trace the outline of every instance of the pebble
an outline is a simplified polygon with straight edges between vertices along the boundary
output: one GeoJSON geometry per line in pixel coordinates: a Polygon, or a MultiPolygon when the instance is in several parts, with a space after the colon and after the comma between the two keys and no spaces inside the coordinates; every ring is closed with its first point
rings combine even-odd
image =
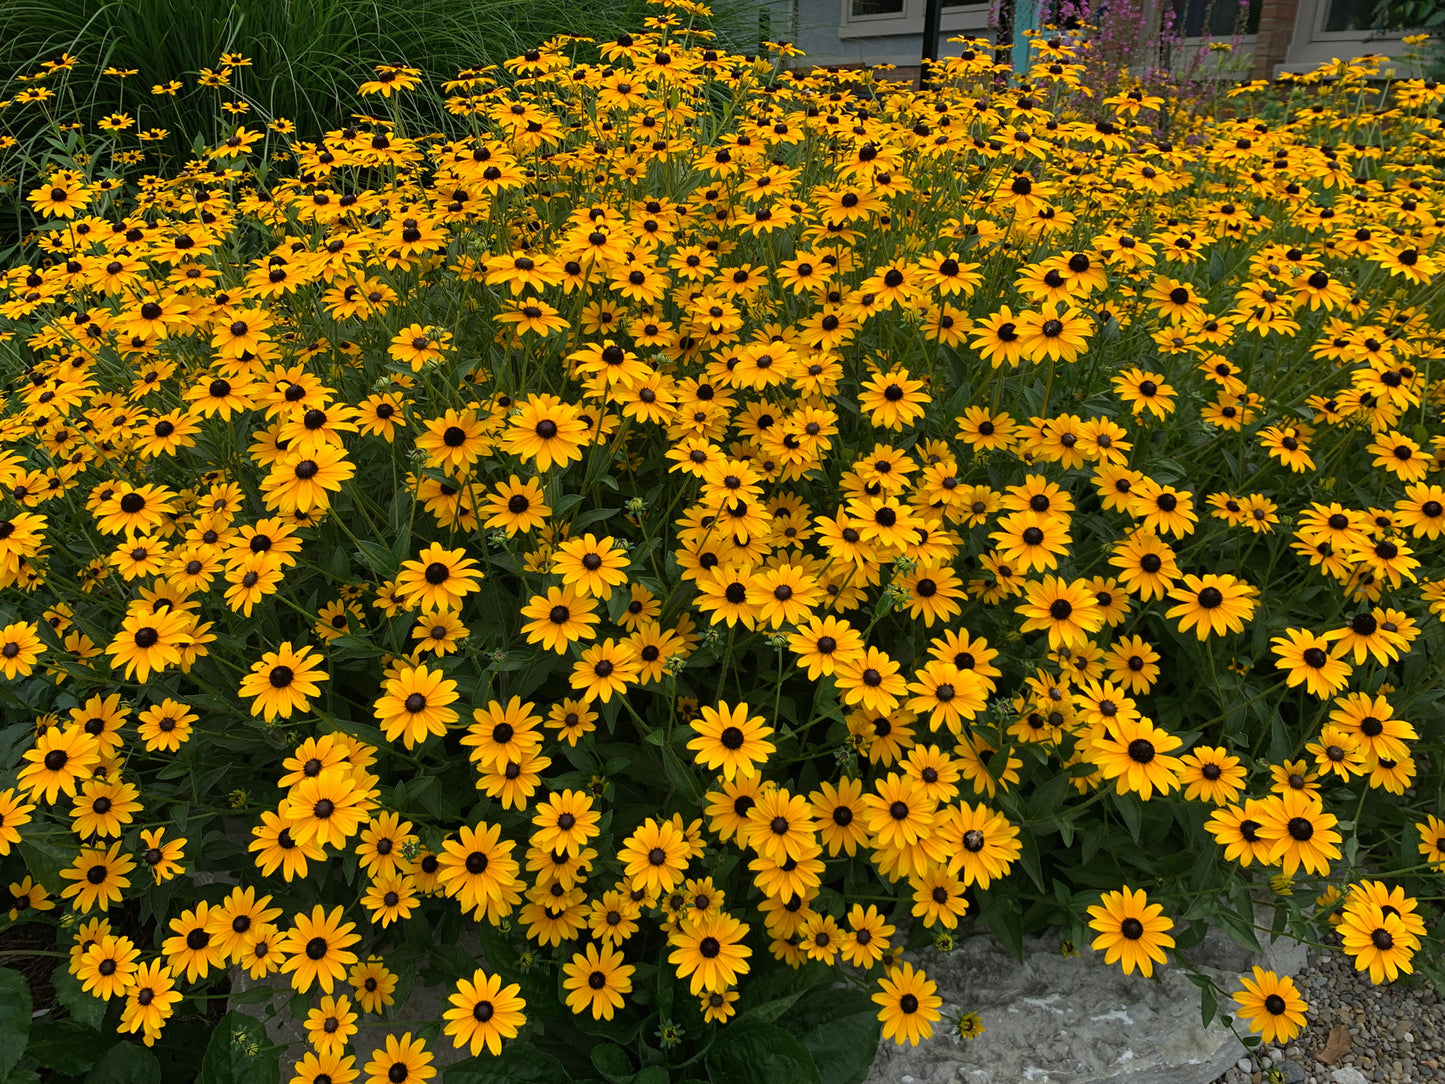
{"type": "Polygon", "coordinates": [[[1371,984],[1367,974],[1355,971],[1349,959],[1335,948],[1325,952],[1311,952],[1307,968],[1295,977],[1296,986],[1307,1003],[1307,1029],[1282,1049],[1267,1044],[1256,1048],[1253,1057],[1242,1058],[1213,1084],[1273,1084],[1274,1080],[1295,1084],[1445,1084],[1445,1003],[1428,984],[1399,982],[1378,987],[1371,984]],[[1350,1032],[1350,1050],[1328,1065],[1319,1059],[1332,1028],[1343,1026],[1350,1032]]]}

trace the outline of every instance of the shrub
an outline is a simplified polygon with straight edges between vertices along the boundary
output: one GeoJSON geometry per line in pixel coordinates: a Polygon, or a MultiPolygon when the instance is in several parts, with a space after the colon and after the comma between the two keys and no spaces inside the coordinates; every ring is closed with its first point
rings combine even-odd
{"type": "MultiPolygon", "coordinates": [[[[0,611],[0,880],[11,890],[2,1004],[48,1011],[0,1011],[0,1069],[122,1075],[179,1078],[277,1080],[276,1055],[238,1009],[233,976],[289,986],[312,1043],[294,1079],[426,1079],[435,1052],[468,1052],[444,1079],[860,1081],[880,1037],[917,1043],[942,1026],[944,1002],[925,970],[961,931],[988,930],[1013,950],[1048,928],[1146,976],[1171,956],[1182,967],[1211,926],[1254,948],[1261,934],[1330,935],[1377,981],[1439,966],[1425,927],[1445,850],[1439,805],[1442,506],[1439,87],[1416,80],[1371,87],[1371,62],[1337,65],[1282,93],[1251,83],[1214,104],[1123,90],[1109,120],[1080,119],[1081,40],[1041,36],[1026,82],[998,89],[990,51],[970,44],[923,94],[858,73],[799,72],[718,50],[677,0],[585,62],[559,42],[443,85],[446,131],[410,128],[405,102],[429,93],[416,69],[388,63],[360,88],[362,111],[317,143],[245,120],[183,162],[148,163],[132,125],[65,133],[26,198],[37,220],[28,260],[6,271],[0,611]],[[418,981],[451,988],[444,1018],[414,1021],[403,1008],[418,981]],[[372,1063],[348,1062],[358,1018],[394,1030],[372,1063]]],[[[1253,1030],[1288,1039],[1307,1010],[1288,981],[1257,970],[1234,992],[1197,973],[1207,1019],[1230,994],[1253,1030]]],[[[0,116],[42,109],[54,62],[0,116]]]]}

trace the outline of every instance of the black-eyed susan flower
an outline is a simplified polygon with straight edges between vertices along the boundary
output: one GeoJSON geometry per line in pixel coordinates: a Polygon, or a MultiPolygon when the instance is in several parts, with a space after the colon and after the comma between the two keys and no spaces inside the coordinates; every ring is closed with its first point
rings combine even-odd
{"type": "Polygon", "coordinates": [[[911,425],[923,415],[927,403],[931,402],[923,381],[911,377],[907,368],[895,367],[886,372],[876,371],[866,380],[862,382],[859,403],[874,427],[897,431],[911,425]]]}
{"type": "Polygon", "coordinates": [[[205,977],[211,969],[223,967],[226,961],[226,955],[212,931],[211,907],[203,900],[193,909],[188,909],[170,921],[169,928],[174,932],[161,944],[172,974],[189,982],[205,977]]]}
{"type": "Polygon", "coordinates": [[[573,642],[590,637],[592,628],[598,621],[593,600],[585,594],[578,594],[573,588],[552,586],[542,595],[535,596],[520,611],[523,617],[529,619],[522,629],[529,643],[540,644],[544,649],[563,654],[573,642]]]}
{"type": "Polygon", "coordinates": [[[294,712],[307,710],[311,698],[319,694],[319,682],[328,680],[329,676],[322,667],[322,661],[307,644],[296,648],[287,640],[275,650],[266,652],[241,682],[238,695],[251,698],[251,715],[261,715],[269,721],[279,717],[289,719],[294,712]]]}
{"type": "Polygon", "coordinates": [[[1420,938],[1412,933],[1399,912],[1387,912],[1376,902],[1371,901],[1352,908],[1347,906],[1337,930],[1341,938],[1344,951],[1353,959],[1356,970],[1368,973],[1373,984],[1396,981],[1400,973],[1413,974],[1413,956],[1420,944],[1420,938]]]}
{"type": "Polygon", "coordinates": [[[355,835],[370,813],[370,802],[352,774],[332,772],[304,779],[292,787],[280,805],[280,815],[287,820],[291,839],[300,844],[316,843],[319,847],[340,846],[355,835]]]}
{"type": "Polygon", "coordinates": [[[725,1023],[736,1015],[736,1003],[739,997],[739,992],[733,988],[725,991],[707,991],[700,995],[700,1007],[706,1023],[725,1023]]]}
{"type": "Polygon", "coordinates": [[[71,882],[61,892],[62,898],[73,900],[77,910],[86,913],[96,908],[103,912],[121,899],[124,891],[131,883],[128,876],[135,868],[134,858],[122,852],[120,842],[115,842],[104,848],[83,848],[70,867],[60,871],[61,878],[71,882]]]}
{"type": "Polygon", "coordinates": [[[628,641],[617,641],[609,638],[584,650],[580,658],[574,665],[570,681],[571,687],[579,692],[586,702],[598,700],[605,704],[609,702],[614,694],[624,694],[628,685],[637,680],[641,667],[635,650],[628,641]]]}
{"type": "Polygon", "coordinates": [[[355,963],[358,957],[350,948],[361,940],[354,923],[343,921],[343,907],[337,906],[328,911],[320,904],[315,904],[309,913],[298,913],[284,943],[285,959],[281,968],[282,972],[291,975],[292,988],[304,994],[316,983],[324,993],[332,993],[336,982],[345,978],[347,967],[355,963]]]}
{"type": "Polygon", "coordinates": [[[526,1022],[525,1003],[517,983],[504,984],[500,976],[487,974],[478,968],[470,977],[458,980],[457,991],[449,996],[451,1007],[443,1015],[445,1019],[444,1034],[450,1036],[457,1048],[468,1048],[474,1058],[485,1048],[494,1056],[501,1054],[503,1040],[515,1037],[526,1022]]]}
{"type": "Polygon", "coordinates": [[[247,850],[256,853],[256,864],[263,874],[269,876],[279,870],[287,882],[306,875],[310,862],[320,860],[324,855],[324,849],[312,840],[298,842],[293,835],[288,821],[276,813],[266,810],[261,813],[261,823],[252,829],[253,839],[247,850]]]}
{"type": "Polygon", "coordinates": [[[457,720],[458,714],[450,705],[458,699],[457,684],[446,678],[440,671],[420,665],[401,669],[383,684],[382,694],[374,706],[374,713],[387,740],[394,741],[400,738],[407,749],[411,749],[431,736],[444,734],[450,724],[457,720]]]}
{"type": "Polygon", "coordinates": [[[471,749],[470,758],[485,765],[518,761],[541,745],[542,735],[537,729],[541,721],[535,713],[534,705],[515,696],[504,705],[498,701],[490,701],[484,708],[474,709],[473,721],[461,743],[471,749]]]}
{"type": "Polygon", "coordinates": [[[625,550],[617,546],[610,535],[600,539],[588,532],[581,538],[569,539],[558,546],[553,558],[553,571],[561,575],[564,586],[572,587],[579,595],[606,600],[611,597],[613,589],[626,583],[629,559],[625,550]]]}
{"type": "Polygon", "coordinates": [[[605,945],[588,944],[584,951],[576,953],[563,967],[563,988],[567,991],[566,1004],[576,1013],[590,1012],[594,1019],[610,1020],[625,1003],[625,995],[631,992],[634,966],[624,962],[622,954],[612,947],[605,945]]]}
{"type": "Polygon", "coordinates": [[[363,1012],[380,1013],[394,1002],[393,994],[398,982],[397,976],[387,968],[379,955],[370,955],[364,960],[359,961],[347,971],[347,980],[351,986],[358,1005],[363,1012]]]}
{"type": "Polygon", "coordinates": [[[108,1001],[117,996],[123,995],[132,982],[138,965],[139,951],[127,936],[105,935],[88,947],[81,955],[78,967],[72,970],[85,992],[108,1001]]]}
{"type": "Polygon", "coordinates": [[[1104,951],[1106,964],[1120,963],[1125,974],[1132,974],[1136,967],[1145,978],[1151,976],[1156,963],[1163,964],[1167,958],[1164,950],[1174,946],[1175,942],[1169,932],[1174,926],[1173,921],[1163,914],[1163,905],[1149,903],[1143,890],[1136,891],[1125,886],[1119,890],[1102,893],[1100,904],[1089,906],[1090,927],[1099,934],[1090,945],[1096,950],[1104,951]]]}
{"type": "Polygon", "coordinates": [[[943,999],[937,995],[937,984],[910,963],[906,962],[890,969],[879,981],[879,989],[871,999],[880,1006],[878,1017],[882,1024],[882,1036],[900,1045],[907,1043],[915,1046],[932,1035],[934,1022],[941,1018],[939,1010],[943,999]]]}
{"type": "Polygon", "coordinates": [[[1009,822],[1006,817],[981,803],[974,807],[965,802],[960,804],[956,813],[951,813],[941,829],[946,839],[957,842],[948,859],[948,869],[959,874],[965,886],[976,885],[986,890],[994,880],[1004,877],[1022,852],[1018,828],[1009,822]]]}
{"type": "Polygon", "coordinates": [[[896,930],[877,909],[875,905],[854,904],[847,915],[849,930],[843,941],[840,951],[844,961],[859,967],[870,967],[881,959],[891,946],[891,940],[896,930]]]}
{"type": "Polygon", "coordinates": [[[134,815],[142,809],[138,787],[132,783],[116,779],[93,779],[84,782],[71,812],[73,829],[78,837],[84,840],[93,836],[110,837],[119,836],[125,826],[133,821],[134,815]]]}
{"type": "Polygon", "coordinates": [[[498,485],[478,511],[485,518],[484,527],[504,529],[509,537],[529,532],[545,523],[552,512],[544,498],[544,494],[536,478],[522,482],[515,474],[506,482],[498,485]]]}
{"type": "Polygon", "coordinates": [[[41,733],[33,746],[22,755],[24,764],[19,773],[17,781],[30,797],[53,803],[61,793],[74,798],[80,782],[90,776],[100,760],[99,741],[80,726],[61,727],[53,726],[41,733]]]}
{"type": "Polygon", "coordinates": [[[1181,765],[1179,776],[1186,800],[1201,800],[1216,805],[1229,805],[1238,800],[1243,790],[1246,771],[1240,759],[1223,747],[1197,746],[1179,760],[1181,765]]]}
{"type": "Polygon", "coordinates": [[[357,1032],[358,1013],[354,1012],[350,998],[343,994],[338,996],[326,995],[320,999],[319,1005],[310,1009],[304,1023],[308,1041],[320,1054],[332,1054],[341,1052],[357,1032]]]}
{"type": "Polygon", "coordinates": [[[601,814],[594,809],[593,799],[583,792],[568,789],[553,793],[545,802],[539,804],[533,816],[532,844],[541,850],[577,855],[596,837],[601,814]]]}
{"type": "Polygon", "coordinates": [[[28,921],[29,914],[53,910],[58,906],[45,887],[27,875],[18,882],[11,882],[8,886],[10,897],[8,916],[11,922],[20,921],[23,914],[28,921]]]}
{"type": "Polygon", "coordinates": [[[618,854],[628,881],[633,888],[661,895],[671,891],[681,879],[689,859],[689,849],[684,833],[671,821],[658,822],[650,817],[627,838],[618,854]]]}
{"type": "Polygon", "coordinates": [[[1315,741],[1306,744],[1306,751],[1313,756],[1321,774],[1327,776],[1334,774],[1345,780],[1362,773],[1365,769],[1366,754],[1354,734],[1337,726],[1326,724],[1315,741]]]}
{"type": "Polygon", "coordinates": [[[175,1005],[183,996],[177,991],[165,961],[158,959],[138,966],[125,993],[126,999],[122,1012],[118,1030],[124,1033],[140,1032],[144,1044],[151,1047],[159,1037],[165,1023],[173,1013],[175,1005]]]}
{"type": "Polygon", "coordinates": [[[1338,845],[1342,837],[1335,829],[1339,819],[1326,811],[1318,798],[1306,791],[1290,790],[1262,801],[1257,808],[1262,817],[1257,833],[1260,839],[1270,845],[1270,863],[1281,865],[1285,874],[1292,874],[1302,865],[1307,872],[1322,876],[1327,875],[1330,861],[1342,857],[1338,845]]]}
{"type": "Polygon", "coordinates": [[[8,855],[15,844],[19,843],[21,839],[20,829],[31,821],[35,806],[23,800],[14,788],[0,789],[0,856],[8,855]]]}
{"type": "Polygon", "coordinates": [[[1241,976],[1241,988],[1233,993],[1240,1017],[1248,1022],[1251,1032],[1261,1035],[1262,1040],[1269,1043],[1292,1041],[1306,1024],[1307,1004],[1300,995],[1292,979],[1288,976],[1280,977],[1274,972],[1255,965],[1251,976],[1241,976]]]}
{"type": "Polygon", "coordinates": [[[1115,779],[1117,793],[1122,795],[1132,791],[1146,801],[1156,792],[1165,794],[1179,787],[1182,764],[1171,752],[1182,744],[1181,739],[1159,728],[1149,718],[1120,718],[1100,728],[1101,732],[1094,740],[1089,754],[1106,779],[1115,779]]]}
{"type": "Polygon", "coordinates": [[[367,1074],[367,1080],[379,1082],[397,1080],[421,1084],[437,1075],[437,1070],[432,1064],[434,1058],[421,1037],[413,1037],[412,1032],[408,1031],[399,1036],[387,1035],[383,1046],[377,1049],[363,1071],[367,1074]]]}
{"type": "Polygon", "coordinates": [[[356,1056],[338,1051],[306,1051],[294,1065],[293,1084],[349,1084],[355,1084],[358,1074],[355,1068],[356,1056]]]}
{"type": "Polygon", "coordinates": [[[154,883],[159,884],[172,879],[181,873],[183,868],[184,849],[187,842],[185,837],[166,838],[166,827],[144,830],[140,833],[141,851],[141,860],[152,876],[154,883]]]}
{"type": "Polygon", "coordinates": [[[39,637],[37,626],[27,622],[17,622],[0,629],[0,673],[7,679],[28,676],[32,673],[39,658],[47,649],[39,637]]]}
{"type": "Polygon", "coordinates": [[[1069,582],[1051,574],[1039,581],[1027,580],[1024,587],[1024,602],[1014,609],[1025,619],[1020,627],[1023,632],[1046,630],[1049,648],[1076,647],[1086,641],[1088,634],[1098,631],[1103,626],[1103,618],[1093,593],[1083,581],[1069,582]]]}
{"type": "Polygon", "coordinates": [[[1166,616],[1178,619],[1181,632],[1193,631],[1202,642],[1212,635],[1222,635],[1227,631],[1242,632],[1245,623],[1253,618],[1258,590],[1246,582],[1230,574],[1207,574],[1203,576],[1185,574],[1177,586],[1171,588],[1167,594],[1178,604],[1167,610],[1166,616]]]}
{"type": "Polygon", "coordinates": [[[1176,392],[1162,374],[1142,370],[1136,366],[1113,376],[1112,382],[1115,392],[1137,417],[1147,411],[1156,417],[1163,418],[1173,412],[1176,392]]]}
{"type": "Polygon", "coordinates": [[[1343,652],[1338,645],[1305,629],[1286,629],[1285,635],[1271,638],[1278,668],[1285,672],[1287,685],[1292,688],[1302,684],[1310,695],[1324,699],[1343,689],[1349,679],[1352,667],[1343,657],[1343,652]]]}
{"type": "Polygon", "coordinates": [[[502,448],[517,455],[525,462],[535,462],[537,471],[546,472],[554,465],[565,467],[582,456],[581,448],[588,435],[588,427],[575,407],[565,403],[555,396],[543,394],[531,396],[519,406],[517,413],[509,422],[501,443],[502,448]]]}
{"type": "Polygon", "coordinates": [[[460,612],[462,600],[476,591],[483,574],[475,561],[468,557],[462,549],[449,550],[437,543],[422,548],[417,558],[403,563],[396,580],[396,587],[409,608],[419,609],[424,613],[440,610],[460,612]]]}
{"type": "Polygon", "coordinates": [[[1418,822],[1415,826],[1420,838],[1418,845],[1418,850],[1423,859],[1434,869],[1438,870],[1445,866],[1445,822],[1431,813],[1422,824],[1418,822]]]}
{"type": "Polygon", "coordinates": [[[667,959],[676,967],[678,979],[689,979],[689,992],[695,995],[707,990],[726,989],[736,984],[738,978],[750,970],[747,960],[753,951],[742,942],[748,927],[726,912],[720,910],[697,918],[687,918],[670,938],[673,950],[667,959]]]}
{"type": "Polygon", "coordinates": [[[699,718],[690,724],[698,734],[687,743],[698,763],[711,770],[718,771],[730,782],[738,775],[753,775],[775,750],[774,744],[767,739],[775,732],[760,716],[751,716],[747,703],[732,705],[720,701],[716,708],[702,707],[699,718]]]}
{"type": "Polygon", "coordinates": [[[136,717],[137,735],[146,745],[147,752],[174,753],[191,738],[192,729],[200,720],[197,714],[184,704],[167,697],[158,704],[152,704],[136,717]]]}

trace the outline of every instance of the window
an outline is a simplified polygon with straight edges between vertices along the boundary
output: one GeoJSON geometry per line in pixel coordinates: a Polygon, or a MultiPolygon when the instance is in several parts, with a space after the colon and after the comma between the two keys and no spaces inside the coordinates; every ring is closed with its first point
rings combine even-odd
{"type": "MultiPolygon", "coordinates": [[[[839,29],[840,39],[871,38],[921,34],[926,0],[840,0],[842,24],[839,29]]],[[[940,0],[941,12],[940,41],[956,34],[980,35],[988,32],[990,0],[940,0]]],[[[874,52],[877,57],[885,56],[890,63],[916,63],[917,46],[909,44],[912,58],[905,51],[895,55],[874,52]]]]}
{"type": "MultiPolygon", "coordinates": [[[[1261,0],[1174,0],[1175,23],[1173,31],[1189,38],[1205,37],[1230,38],[1237,34],[1256,34],[1259,26],[1261,0]]],[[[1336,2],[1352,2],[1352,0],[1336,0],[1336,2]]]]}
{"type": "Polygon", "coordinates": [[[1330,0],[1322,29],[1326,32],[1348,32],[1369,30],[1375,25],[1374,12],[1376,5],[1375,0],[1330,0]]]}

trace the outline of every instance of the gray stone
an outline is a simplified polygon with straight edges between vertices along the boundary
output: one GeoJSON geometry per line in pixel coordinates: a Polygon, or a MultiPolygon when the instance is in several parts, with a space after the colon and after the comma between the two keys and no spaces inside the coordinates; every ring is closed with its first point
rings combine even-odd
{"type": "Polygon", "coordinates": [[[1368,1078],[1357,1069],[1350,1067],[1333,1070],[1330,1079],[1333,1084],[1369,1084],[1368,1078]]]}
{"type": "Polygon", "coordinates": [[[1291,1061],[1286,1061],[1281,1070],[1283,1074],[1284,1084],[1304,1084],[1306,1077],[1305,1071],[1299,1063],[1291,1061]]]}
{"type": "MultiPolygon", "coordinates": [[[[1077,958],[1061,957],[1056,943],[1026,937],[1022,964],[988,936],[964,937],[949,956],[927,953],[917,961],[938,984],[945,1018],[936,1025],[935,1037],[915,1048],[884,1042],[874,1063],[868,1084],[900,1084],[909,1076],[919,1084],[1209,1084],[1241,1060],[1241,1048],[1234,1034],[1216,1021],[1207,1028],[1201,1025],[1199,991],[1181,968],[1157,967],[1154,979],[1124,975],[1117,965],[1104,965],[1102,954],[1086,950],[1077,958]],[[959,1040],[946,1034],[947,1016],[959,1012],[980,1012],[986,1031],[974,1040],[959,1040]]],[[[1250,953],[1214,932],[1187,955],[1193,965],[1230,991],[1255,962],[1250,953]]],[[[1277,942],[1272,959],[1290,965],[1296,955],[1277,942]]]]}

